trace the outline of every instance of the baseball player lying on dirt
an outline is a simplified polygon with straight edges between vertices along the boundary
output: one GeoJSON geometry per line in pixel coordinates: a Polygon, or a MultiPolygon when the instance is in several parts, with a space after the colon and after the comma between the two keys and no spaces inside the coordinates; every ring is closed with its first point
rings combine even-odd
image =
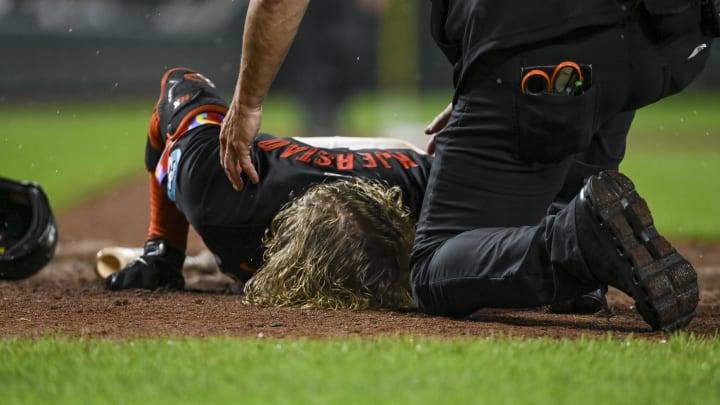
{"type": "MultiPolygon", "coordinates": [[[[378,223],[348,223],[343,236],[320,235],[321,242],[342,242],[343,249],[368,249],[368,267],[391,264],[402,267],[403,289],[408,290],[408,257],[414,229],[412,225],[419,211],[432,157],[408,144],[395,140],[363,138],[280,138],[261,133],[255,140],[251,154],[262,181],[257,185],[250,185],[239,192],[233,189],[219,162],[219,131],[227,106],[209,79],[189,69],[175,68],[166,72],[161,81],[161,92],[150,122],[145,161],[149,173],[150,195],[150,225],[142,256],[105,280],[110,290],[137,288],[151,289],[162,288],[181,289],[185,287],[182,274],[189,224],[193,227],[214,255],[220,271],[246,283],[263,263],[262,237],[274,217],[291,196],[304,195],[305,189],[314,184],[328,184],[329,190],[317,192],[328,197],[321,203],[340,210],[342,195],[354,194],[359,201],[346,204],[364,205],[347,217],[335,219],[345,221],[361,213],[380,216],[390,209],[372,203],[389,204],[401,211],[402,224],[389,223],[386,230],[378,223]],[[378,234],[359,238],[358,227],[368,227],[378,234]],[[362,178],[368,182],[348,182],[333,186],[339,179],[362,178]],[[326,147],[334,143],[346,143],[352,147],[326,147]],[[377,236],[377,241],[371,241],[369,236],[377,236]]],[[[365,270],[357,269],[354,281],[371,283],[394,282],[375,277],[399,277],[396,270],[372,269],[371,274],[361,274],[365,270]]],[[[324,260],[312,259],[324,266],[336,265],[332,257],[324,256],[324,260]]],[[[293,238],[310,238],[310,234],[293,233],[293,238]]],[[[352,256],[356,252],[344,251],[339,259],[352,256]]]]}
{"type": "MultiPolygon", "coordinates": [[[[414,234],[414,225],[422,201],[432,157],[401,141],[385,138],[279,138],[266,134],[257,135],[251,154],[262,181],[239,192],[232,189],[219,162],[219,130],[227,107],[211,81],[190,69],[176,68],[166,72],[161,81],[161,94],[151,118],[146,150],[146,166],[149,172],[150,198],[150,225],[142,255],[115,273],[106,276],[106,286],[112,290],[131,289],[184,288],[183,269],[189,224],[193,226],[213,254],[220,271],[244,283],[245,302],[262,305],[349,309],[410,307],[408,260],[414,234]]],[[[596,292],[549,306],[551,312],[594,312],[602,308],[596,292]]]]}

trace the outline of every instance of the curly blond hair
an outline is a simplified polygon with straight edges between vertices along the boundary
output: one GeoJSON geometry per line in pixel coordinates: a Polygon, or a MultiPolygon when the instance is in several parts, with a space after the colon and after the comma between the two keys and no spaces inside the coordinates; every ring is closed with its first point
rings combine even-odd
{"type": "Polygon", "coordinates": [[[409,290],[409,257],[415,230],[410,211],[402,202],[402,193],[399,187],[390,187],[383,183],[357,179],[344,179],[311,186],[303,195],[286,204],[273,220],[263,239],[265,263],[244,287],[243,303],[267,306],[288,306],[305,308],[358,310],[363,309],[408,309],[414,306],[409,290]]]}

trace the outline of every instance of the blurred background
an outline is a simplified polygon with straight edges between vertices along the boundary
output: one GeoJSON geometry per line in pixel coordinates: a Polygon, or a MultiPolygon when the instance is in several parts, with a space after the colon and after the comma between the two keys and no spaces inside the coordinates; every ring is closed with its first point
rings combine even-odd
{"type": "MultiPolygon", "coordinates": [[[[165,69],[175,66],[185,66],[200,70],[213,80],[229,99],[237,76],[247,0],[0,0],[0,48],[3,52],[0,67],[0,105],[57,101],[102,102],[107,100],[156,98],[158,79],[165,69]]],[[[301,116],[301,131],[305,135],[327,135],[342,131],[340,116],[352,98],[382,89],[394,93],[438,90],[448,92],[450,84],[449,66],[430,39],[427,24],[429,3],[415,0],[313,0],[288,58],[274,85],[272,95],[286,95],[297,107],[301,116]]]]}
{"type": "MultiPolygon", "coordinates": [[[[188,66],[201,71],[213,79],[224,94],[230,96],[237,73],[247,0],[0,0],[0,48],[3,52],[0,67],[0,105],[48,101],[77,101],[93,103],[121,99],[152,99],[156,97],[158,78],[167,67],[188,66]]],[[[450,93],[450,67],[430,38],[428,29],[429,1],[405,0],[313,0],[287,61],[274,85],[272,95],[285,95],[299,108],[302,135],[327,135],[350,130],[341,116],[353,99],[380,91],[395,95],[434,92],[450,93]]],[[[711,65],[693,87],[704,89],[720,88],[720,55],[716,50],[711,65]]]]}

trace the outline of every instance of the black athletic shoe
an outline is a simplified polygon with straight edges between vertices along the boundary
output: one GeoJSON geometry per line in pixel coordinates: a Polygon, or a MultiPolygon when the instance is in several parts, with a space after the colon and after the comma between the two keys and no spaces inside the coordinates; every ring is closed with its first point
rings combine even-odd
{"type": "Polygon", "coordinates": [[[684,327],[693,319],[699,298],[696,272],[690,263],[676,251],[668,241],[657,232],[649,209],[644,199],[639,196],[632,182],[626,176],[614,171],[606,171],[590,178],[582,189],[578,198],[576,218],[581,248],[592,273],[601,282],[617,288],[631,296],[635,301],[637,309],[645,321],[655,330],[671,331],[684,327]]]}
{"type": "Polygon", "coordinates": [[[606,303],[604,293],[600,288],[584,295],[566,300],[554,303],[546,307],[547,312],[558,314],[597,314],[602,313],[609,316],[611,315],[610,309],[606,307],[606,303]]]}
{"type": "Polygon", "coordinates": [[[174,68],[167,71],[162,78],[160,95],[155,110],[153,122],[157,122],[157,130],[164,140],[175,135],[181,123],[186,116],[208,111],[216,111],[224,114],[227,110],[227,104],[220,96],[211,80],[199,73],[187,68],[174,68]]]}

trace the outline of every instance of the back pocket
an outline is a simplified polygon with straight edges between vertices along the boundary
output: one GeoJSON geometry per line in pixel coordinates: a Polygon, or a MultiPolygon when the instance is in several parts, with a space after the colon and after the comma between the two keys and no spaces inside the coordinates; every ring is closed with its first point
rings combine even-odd
{"type": "Polygon", "coordinates": [[[524,161],[546,163],[557,162],[586,148],[589,144],[593,134],[596,109],[596,86],[590,86],[582,95],[568,95],[544,92],[539,94],[519,94],[516,103],[516,116],[518,129],[513,140],[513,148],[517,158],[524,161]]]}

